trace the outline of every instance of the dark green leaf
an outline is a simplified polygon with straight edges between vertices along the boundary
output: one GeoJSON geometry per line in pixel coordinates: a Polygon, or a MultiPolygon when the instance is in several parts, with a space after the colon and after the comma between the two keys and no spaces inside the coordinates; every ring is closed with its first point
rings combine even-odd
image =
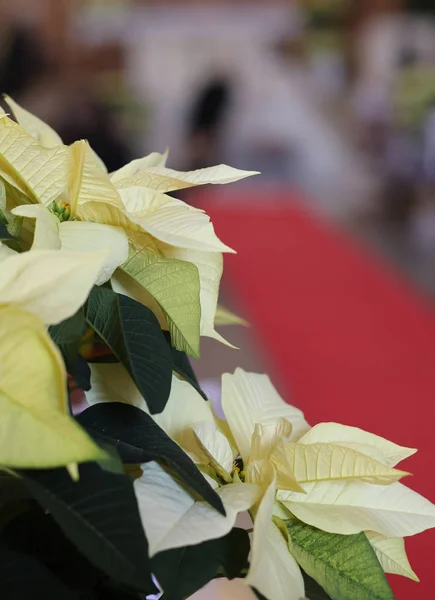
{"type": "Polygon", "coordinates": [[[17,552],[21,552],[31,556],[55,574],[62,584],[72,591],[82,594],[88,594],[105,578],[104,574],[90,563],[65,536],[60,528],[50,515],[46,514],[36,502],[32,500],[33,504],[27,511],[13,520],[3,531],[3,537],[9,549],[17,552]]]}
{"type": "Polygon", "coordinates": [[[97,586],[92,597],[92,600],[147,600],[147,596],[143,594],[133,591],[110,580],[103,582],[97,586]]]}
{"type": "Polygon", "coordinates": [[[386,577],[373,549],[364,533],[353,535],[342,535],[329,533],[310,526],[295,519],[286,521],[290,550],[305,572],[317,582],[333,600],[395,600],[386,577]]]}
{"type": "Polygon", "coordinates": [[[137,464],[153,461],[163,462],[179,475],[185,483],[218,511],[225,514],[221,499],[206,481],[193,462],[187,455],[155,422],[149,415],[136,407],[120,403],[100,403],[89,408],[77,416],[77,420],[98,443],[113,444],[116,448],[124,463],[137,464]]]}
{"type": "Polygon", "coordinates": [[[259,591],[254,588],[251,587],[252,590],[258,600],[269,600],[264,596],[259,592],[259,591]]]}
{"type": "Polygon", "coordinates": [[[109,289],[94,287],[90,295],[85,311],[87,321],[127,369],[146,401],[151,414],[158,413],[163,411],[170,394],[172,375],[172,357],[157,319],[151,310],[126,296],[116,294],[109,289]]]}
{"type": "Polygon", "coordinates": [[[33,501],[31,494],[21,479],[2,472],[0,475],[0,530],[2,530],[5,526],[19,515],[28,509],[29,503],[33,501]]]}
{"type": "Polygon", "coordinates": [[[248,568],[248,556],[250,548],[249,535],[246,530],[234,528],[227,536],[214,540],[207,541],[195,546],[166,551],[158,554],[152,558],[152,566],[158,580],[164,591],[164,600],[183,600],[189,597],[213,579],[219,576],[223,576],[229,579],[240,577],[243,569],[248,568]]]}
{"type": "Polygon", "coordinates": [[[0,472],[0,506],[8,502],[16,502],[30,497],[29,493],[22,480],[5,472],[0,472]]]}
{"type": "Polygon", "coordinates": [[[65,587],[58,578],[43,565],[31,556],[25,554],[10,550],[2,543],[0,543],[0,582],[1,598],[8,600],[23,600],[36,599],[40,598],[46,600],[77,600],[77,596],[65,587]]]}
{"type": "Polygon", "coordinates": [[[0,241],[11,240],[15,239],[14,238],[9,232],[5,223],[0,219],[0,241]]]}
{"type": "Polygon", "coordinates": [[[170,347],[173,360],[173,370],[177,372],[183,379],[192,385],[205,400],[209,400],[201,388],[195,374],[188,357],[186,353],[175,348],[171,343],[169,333],[165,331],[165,336],[170,347]]]}
{"type": "Polygon", "coordinates": [[[82,356],[78,355],[77,357],[74,378],[78,388],[85,391],[89,391],[91,388],[91,371],[89,366],[86,360],[82,356]]]}
{"type": "Polygon", "coordinates": [[[105,471],[94,463],[80,465],[80,480],[74,483],[65,469],[43,470],[28,470],[20,472],[33,495],[43,508],[48,510],[68,538],[91,563],[118,581],[150,593],[156,591],[149,571],[148,545],[142,527],[135,495],[131,479],[124,475],[115,474],[105,471]]]}
{"type": "Polygon", "coordinates": [[[82,308],[76,314],[59,324],[50,327],[49,332],[51,337],[60,350],[63,356],[68,373],[74,376],[76,373],[78,353],[82,338],[85,332],[87,326],[82,308]]]}
{"type": "Polygon", "coordinates": [[[330,596],[328,596],[321,586],[313,579],[309,576],[302,570],[305,586],[305,595],[308,600],[331,600],[330,596]]]}

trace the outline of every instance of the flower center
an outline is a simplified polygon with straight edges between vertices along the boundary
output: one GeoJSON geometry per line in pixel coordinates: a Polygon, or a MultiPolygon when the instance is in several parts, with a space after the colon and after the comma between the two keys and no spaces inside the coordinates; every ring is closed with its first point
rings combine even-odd
{"type": "Polygon", "coordinates": [[[60,222],[68,221],[71,217],[71,207],[67,202],[63,201],[59,203],[53,201],[50,207],[50,211],[58,218],[60,222]]]}

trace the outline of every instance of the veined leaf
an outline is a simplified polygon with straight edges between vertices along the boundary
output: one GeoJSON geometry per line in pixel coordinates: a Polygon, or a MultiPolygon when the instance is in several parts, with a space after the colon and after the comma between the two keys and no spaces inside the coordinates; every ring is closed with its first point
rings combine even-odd
{"type": "Polygon", "coordinates": [[[226,485],[216,490],[222,501],[226,512],[225,516],[219,513],[207,503],[198,501],[157,463],[151,462],[142,466],[143,474],[134,484],[143,526],[149,543],[149,552],[151,557],[160,552],[172,549],[199,544],[210,539],[216,539],[227,535],[234,525],[238,514],[249,509],[258,499],[261,490],[258,486],[243,483],[226,485]]]}
{"type": "MultiPolygon", "coordinates": [[[[381,463],[355,450],[332,444],[321,443],[313,444],[287,443],[282,448],[291,470],[299,484],[317,481],[328,481],[338,479],[356,479],[365,480],[371,483],[387,484],[396,481],[410,473],[388,467],[381,463]]],[[[272,463],[277,457],[272,453],[271,457],[272,463]]]]}
{"type": "Polygon", "coordinates": [[[304,596],[304,585],[302,575],[295,558],[291,555],[285,538],[283,534],[272,520],[272,516],[276,493],[276,482],[274,469],[271,465],[266,463],[264,484],[269,484],[260,503],[254,519],[254,531],[252,545],[252,552],[250,568],[245,582],[269,600],[298,600],[304,596]]]}
{"type": "Polygon", "coordinates": [[[66,189],[70,158],[69,149],[64,146],[48,149],[42,146],[18,124],[7,117],[0,119],[0,176],[21,193],[27,197],[29,202],[40,203],[48,206],[60,196],[66,189]]]}
{"type": "MultiPolygon", "coordinates": [[[[153,415],[154,421],[178,444],[187,452],[197,454],[199,449],[192,430],[192,425],[196,422],[207,420],[214,420],[210,402],[206,402],[191,385],[173,375],[170,397],[162,413],[153,415]]],[[[148,407],[139,391],[123,366],[115,364],[92,364],[92,389],[86,394],[88,402],[92,405],[103,402],[122,402],[139,408],[149,414],[148,407]]]]}
{"type": "Polygon", "coordinates": [[[128,476],[110,473],[93,464],[80,466],[80,479],[76,482],[72,481],[66,470],[19,472],[24,478],[27,486],[41,506],[50,513],[68,538],[90,562],[114,579],[148,593],[155,593],[156,589],[151,579],[147,542],[142,529],[132,482],[128,476]]]}
{"type": "Polygon", "coordinates": [[[2,416],[0,423],[0,464],[13,468],[44,468],[61,466],[87,461],[105,459],[105,453],[97,447],[82,429],[69,415],[66,391],[66,374],[61,356],[46,332],[43,324],[33,314],[12,309],[2,309],[0,313],[0,363],[2,367],[2,374],[0,380],[0,412],[2,416]]]}
{"type": "Polygon", "coordinates": [[[62,252],[51,250],[36,250],[31,252],[17,253],[2,261],[2,276],[0,282],[0,307],[12,306],[36,314],[46,325],[55,325],[75,314],[78,309],[83,305],[97,277],[105,257],[104,253],[90,254],[86,253],[62,252]]]}
{"type": "Polygon", "coordinates": [[[148,308],[126,296],[120,295],[106,288],[94,287],[89,297],[85,310],[86,319],[89,324],[112,350],[128,371],[145,399],[151,413],[162,412],[169,397],[171,387],[172,371],[172,359],[171,354],[156,318],[148,308]]]}
{"type": "Polygon", "coordinates": [[[328,533],[317,529],[296,520],[286,521],[290,551],[308,575],[315,579],[333,600],[394,600],[393,594],[380,564],[369,542],[364,533],[346,536],[328,533]]]}
{"type": "Polygon", "coordinates": [[[365,532],[370,543],[373,548],[380,563],[385,572],[403,576],[418,582],[419,579],[412,569],[406,554],[405,547],[405,541],[401,538],[389,538],[375,532],[365,532]]]}
{"type": "Polygon", "coordinates": [[[122,270],[148,292],[157,302],[165,313],[173,345],[178,349],[186,352],[195,357],[199,356],[201,308],[200,303],[200,283],[198,271],[195,265],[174,259],[163,258],[157,250],[151,245],[148,236],[139,235],[135,239],[135,244],[140,249],[132,251],[127,262],[123,265],[122,270]],[[140,245],[143,239],[144,246],[140,245]]]}
{"type": "Polygon", "coordinates": [[[166,258],[177,259],[194,264],[198,270],[200,282],[200,296],[201,312],[200,335],[210,337],[230,347],[236,348],[223,338],[215,329],[214,324],[220,284],[223,268],[223,257],[221,253],[217,252],[201,252],[160,244],[159,248],[166,258]]]}
{"type": "MultiPolygon", "coordinates": [[[[173,369],[182,379],[186,381],[192,385],[199,394],[207,401],[208,399],[206,395],[201,388],[191,365],[188,357],[185,352],[178,350],[172,346],[169,338],[168,341],[172,356],[173,360],[173,369]]],[[[169,334],[165,334],[165,336],[169,334]]]]}
{"type": "Polygon", "coordinates": [[[365,454],[390,467],[394,467],[400,462],[416,453],[415,449],[402,447],[381,437],[355,427],[346,426],[335,423],[321,423],[311,428],[304,436],[299,439],[299,442],[304,444],[325,443],[330,443],[354,449],[365,454]]]}
{"type": "MultiPolygon", "coordinates": [[[[257,460],[253,464],[257,463],[261,464],[266,455],[269,459],[276,469],[277,487],[278,490],[286,490],[304,493],[304,489],[297,480],[291,463],[287,454],[287,441],[288,435],[280,435],[280,430],[284,433],[286,424],[291,426],[286,420],[282,420],[281,427],[271,434],[270,429],[257,424],[254,431],[251,456],[255,456],[257,460]],[[262,449],[265,446],[270,446],[269,453],[265,455],[262,449]]],[[[248,473],[252,462],[252,457],[247,468],[248,473]]]]}
{"type": "Polygon", "coordinates": [[[241,577],[242,571],[248,567],[248,556],[250,547],[249,534],[245,529],[233,528],[227,535],[218,539],[204,542],[198,545],[162,552],[155,555],[152,560],[153,571],[164,592],[164,597],[168,600],[182,600],[187,599],[213,579],[219,575],[231,579],[241,577]]]}
{"type": "Polygon", "coordinates": [[[133,160],[118,170],[110,174],[111,181],[116,185],[121,181],[135,176],[143,170],[155,167],[165,166],[168,154],[168,149],[163,154],[156,152],[151,153],[143,158],[133,160]]]}
{"type": "MultiPolygon", "coordinates": [[[[120,177],[119,172],[116,176],[116,182],[119,187],[129,187],[141,185],[166,193],[187,188],[208,184],[226,184],[238,181],[251,176],[260,174],[257,172],[243,171],[223,164],[211,167],[185,172],[178,171],[165,167],[163,163],[152,166],[148,163],[143,165],[134,172],[131,172],[127,178],[120,177]]],[[[136,165],[140,167],[140,163],[136,165]]]]}
{"type": "Polygon", "coordinates": [[[230,443],[225,436],[219,429],[216,423],[208,420],[197,423],[192,426],[193,432],[201,450],[205,457],[207,462],[226,483],[231,483],[232,479],[231,475],[233,468],[233,464],[235,457],[230,443]]]}
{"type": "Polygon", "coordinates": [[[223,506],[220,498],[210,487],[189,457],[154,421],[151,417],[139,409],[135,407],[120,403],[102,403],[89,408],[80,414],[76,419],[97,442],[115,445],[123,462],[130,464],[139,464],[155,461],[163,463],[175,472],[189,487],[218,511],[223,512],[223,506]]]}
{"type": "Polygon", "coordinates": [[[309,576],[302,570],[303,580],[304,578],[306,600],[331,600],[330,596],[323,589],[314,579],[309,576]]]}
{"type": "Polygon", "coordinates": [[[252,437],[256,424],[267,426],[273,426],[280,418],[284,418],[292,424],[291,440],[295,439],[309,428],[300,410],[285,403],[273,386],[268,376],[250,373],[238,368],[234,374],[223,374],[222,379],[222,407],[244,461],[247,462],[250,455],[252,437]]]}
{"type": "Polygon", "coordinates": [[[142,186],[119,188],[120,197],[131,220],[139,226],[142,231],[151,235],[156,239],[171,246],[204,252],[235,252],[230,248],[222,243],[216,235],[209,217],[201,210],[188,205],[181,201],[142,186]]]}
{"type": "Polygon", "coordinates": [[[77,362],[80,345],[87,326],[85,317],[82,308],[76,314],[59,324],[49,328],[49,333],[55,344],[59,347],[65,362],[69,374],[74,376],[77,362]]]}
{"type": "MultiPolygon", "coordinates": [[[[71,157],[72,155],[69,189],[69,197],[72,215],[77,215],[80,219],[80,206],[89,203],[101,203],[122,209],[123,205],[118,193],[110,180],[108,175],[96,158],[87,141],[82,140],[74,143],[71,147],[71,157]]],[[[98,220],[101,224],[105,221],[98,220]]]]}
{"type": "Polygon", "coordinates": [[[423,497],[398,482],[383,486],[357,481],[342,481],[341,480],[302,484],[306,494],[278,491],[278,499],[285,504],[297,518],[306,523],[332,533],[353,534],[365,531],[376,531],[390,537],[404,537],[416,534],[435,526],[435,506],[423,497]]]}

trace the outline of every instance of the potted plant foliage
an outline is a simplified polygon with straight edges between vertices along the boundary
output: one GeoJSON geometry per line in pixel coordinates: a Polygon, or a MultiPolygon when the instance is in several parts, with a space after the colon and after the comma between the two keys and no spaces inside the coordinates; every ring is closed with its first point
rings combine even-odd
{"type": "Polygon", "coordinates": [[[218,418],[198,383],[187,356],[198,356],[201,335],[227,343],[215,329],[215,321],[232,317],[217,307],[223,252],[232,252],[216,235],[207,214],[166,194],[203,183],[225,184],[253,174],[222,166],[183,174],[166,167],[166,155],[154,153],[110,174],[85,140],[66,147],[52,129],[6,97],[7,109],[0,117],[0,215],[1,219],[0,336],[0,439],[1,597],[6,600],[45,599],[134,600],[162,592],[164,600],[183,600],[217,577],[241,578],[259,598],[270,600],[349,600],[387,600],[393,597],[385,572],[417,579],[407,560],[403,538],[435,526],[435,506],[398,481],[408,474],[396,465],[415,452],[365,431],[331,422],[310,427],[301,411],[282,400],[267,376],[238,370],[222,377],[222,406],[226,420],[218,418]],[[70,392],[75,386],[85,391],[88,408],[74,416],[70,392]],[[253,525],[247,530],[235,525],[240,513],[248,513],[253,525]]]}

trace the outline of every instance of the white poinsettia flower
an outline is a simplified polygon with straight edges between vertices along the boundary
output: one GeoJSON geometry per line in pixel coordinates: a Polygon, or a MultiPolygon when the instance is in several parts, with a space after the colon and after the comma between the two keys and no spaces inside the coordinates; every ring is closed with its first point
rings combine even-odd
{"type": "MultiPolygon", "coordinates": [[[[330,533],[349,534],[371,531],[378,537],[370,541],[382,556],[381,564],[388,570],[413,578],[412,571],[403,552],[403,540],[396,542],[389,541],[414,534],[435,526],[435,507],[428,501],[398,482],[407,472],[394,468],[398,462],[412,455],[416,450],[399,446],[383,438],[358,429],[333,423],[325,423],[309,428],[301,412],[285,403],[279,396],[266,376],[247,373],[238,368],[233,375],[224,374],[222,389],[222,407],[231,433],[243,462],[243,473],[237,474],[231,461],[235,453],[226,436],[212,423],[197,423],[192,427],[207,464],[221,482],[233,481],[235,476],[242,481],[259,483],[264,490],[271,464],[275,470],[277,499],[301,521],[330,533]]],[[[269,521],[276,512],[272,505],[269,512],[269,521]]]]}
{"type": "MultiPolygon", "coordinates": [[[[189,383],[180,379],[173,373],[170,395],[164,410],[158,414],[151,415],[155,422],[175,441],[188,453],[198,455],[199,449],[192,430],[192,422],[214,421],[214,417],[210,402],[205,400],[189,383]]],[[[92,388],[86,394],[87,401],[90,405],[109,401],[126,403],[137,407],[150,415],[146,402],[126,370],[121,364],[90,364],[92,376],[92,388]]]]}
{"type": "Polygon", "coordinates": [[[184,189],[209,184],[226,184],[236,182],[248,177],[259,174],[258,172],[241,170],[223,164],[216,166],[185,172],[178,171],[165,167],[168,155],[168,150],[163,154],[153,153],[141,159],[134,160],[125,166],[111,174],[111,179],[117,187],[126,189],[141,186],[164,194],[184,189]]]}
{"type": "MultiPolygon", "coordinates": [[[[239,483],[221,487],[207,473],[203,473],[205,478],[219,494],[226,511],[226,517],[222,516],[205,502],[195,500],[188,491],[156,463],[149,463],[141,466],[143,473],[134,483],[143,525],[148,538],[150,555],[168,549],[191,545],[226,535],[234,525],[237,514],[247,510],[258,501],[261,491],[258,486],[239,483]]],[[[192,430],[192,422],[214,423],[214,417],[210,402],[204,400],[190,384],[173,375],[170,397],[162,413],[150,416],[173,440],[177,442],[196,463],[204,462],[204,458],[192,430]]],[[[122,365],[93,364],[91,368],[92,374],[92,388],[86,395],[89,404],[110,401],[128,403],[148,412],[146,402],[122,365]]]]}
{"type": "Polygon", "coordinates": [[[388,537],[400,538],[419,533],[429,528],[435,527],[435,506],[417,493],[392,478],[383,479],[379,464],[400,474],[407,474],[392,468],[399,462],[415,453],[415,449],[401,447],[387,440],[359,429],[332,423],[323,423],[314,427],[298,441],[305,456],[311,454],[316,448],[331,446],[343,453],[350,451],[355,452],[374,462],[366,463],[373,466],[377,465],[371,477],[342,478],[329,481],[325,480],[303,481],[304,495],[294,494],[290,491],[278,491],[278,498],[299,519],[311,525],[333,533],[350,534],[365,531],[373,531],[388,537]],[[389,482],[390,485],[376,485],[389,482]]]}
{"type": "Polygon", "coordinates": [[[212,338],[231,346],[215,329],[215,320],[220,282],[223,269],[222,252],[235,252],[230,248],[222,243],[216,235],[209,217],[203,211],[188,205],[163,193],[203,184],[222,184],[248,177],[256,173],[236,169],[223,165],[217,167],[186,173],[170,170],[165,167],[166,156],[158,155],[135,161],[111,175],[111,179],[120,194],[129,218],[143,231],[152,235],[159,250],[164,257],[189,262],[197,267],[200,280],[200,302],[201,308],[200,335],[212,338]]]}
{"type": "Polygon", "coordinates": [[[370,531],[366,531],[365,533],[370,543],[375,551],[377,557],[385,573],[400,575],[412,579],[418,583],[419,579],[412,569],[406,554],[404,539],[400,538],[396,538],[388,537],[378,533],[370,531]]]}
{"type": "MultiPolygon", "coordinates": [[[[51,128],[11,99],[6,98],[19,124],[4,116],[0,123],[0,152],[3,156],[4,165],[0,164],[0,175],[8,184],[9,210],[22,203],[42,204],[55,214],[63,223],[91,222],[95,228],[63,226],[63,234],[76,249],[81,246],[91,249],[100,243],[104,245],[113,237],[113,250],[101,276],[101,281],[110,276],[125,256],[125,243],[120,232],[99,229],[98,225],[123,229],[128,238],[131,255],[139,254],[144,268],[150,261],[162,263],[169,259],[194,264],[199,276],[199,299],[195,290],[195,313],[191,323],[186,315],[187,309],[177,312],[174,319],[171,311],[172,303],[165,297],[168,306],[161,306],[162,299],[157,291],[157,301],[142,281],[138,283],[143,292],[138,294],[136,276],[130,273],[121,281],[114,281],[119,291],[143,302],[153,310],[164,328],[179,327],[183,339],[176,342],[177,347],[198,355],[199,335],[211,337],[231,346],[215,329],[216,310],[223,263],[222,252],[234,252],[220,241],[209,218],[205,213],[169,196],[164,193],[204,184],[226,184],[248,177],[257,173],[235,169],[225,165],[184,173],[166,168],[166,154],[153,153],[141,159],[135,160],[109,176],[102,162],[85,141],[77,141],[70,147],[63,146],[61,139],[51,128]]],[[[177,295],[173,303],[179,304],[180,296],[188,297],[179,284],[172,293],[177,295]]],[[[67,240],[63,238],[61,246],[66,247],[67,240]]]]}
{"type": "Polygon", "coordinates": [[[70,317],[84,304],[105,260],[105,253],[78,253],[36,250],[31,252],[9,254],[1,262],[2,275],[0,283],[0,309],[6,307],[14,307],[35,314],[45,325],[55,325],[70,317]]]}
{"type": "Polygon", "coordinates": [[[206,502],[197,500],[157,463],[151,462],[141,466],[144,475],[134,481],[135,490],[143,526],[148,540],[150,556],[162,551],[201,543],[205,541],[225,536],[233,527],[238,514],[247,510],[258,501],[260,490],[259,486],[239,483],[221,487],[216,490],[222,501],[226,515],[221,515],[206,502]]]}
{"type": "Polygon", "coordinates": [[[128,238],[122,228],[98,223],[79,221],[62,221],[45,206],[28,204],[17,207],[11,211],[13,215],[35,220],[32,250],[42,250],[49,249],[76,252],[91,252],[99,250],[105,251],[105,259],[95,283],[99,286],[109,280],[115,270],[128,259],[128,238]]]}
{"type": "Polygon", "coordinates": [[[92,254],[51,251],[37,251],[11,254],[3,251],[6,247],[1,246],[0,255],[2,274],[0,285],[0,360],[2,367],[0,375],[0,409],[2,413],[0,428],[0,462],[6,468],[50,468],[66,466],[74,478],[77,474],[77,463],[106,459],[105,454],[87,435],[70,416],[67,397],[65,364],[60,353],[47,332],[46,325],[55,325],[75,314],[85,301],[94,283],[105,257],[102,253],[92,254]],[[14,436],[14,443],[10,443],[11,431],[14,436]]]}
{"type": "MultiPolygon", "coordinates": [[[[269,460],[275,447],[282,438],[292,440],[308,430],[308,426],[301,411],[289,405],[282,400],[266,375],[247,373],[241,369],[237,369],[233,375],[227,374],[222,375],[222,407],[229,432],[224,435],[216,422],[191,424],[199,445],[218,475],[226,481],[232,480],[234,473],[233,460],[237,454],[241,457],[243,465],[243,474],[248,482],[260,482],[264,462],[269,460]],[[236,447],[236,454],[228,438],[230,433],[236,447]]],[[[287,482],[291,489],[301,490],[295,480],[288,468],[287,482]]]]}
{"type": "Polygon", "coordinates": [[[17,252],[10,248],[5,244],[1,242],[0,243],[0,261],[2,261],[10,256],[17,254],[17,252]]]}
{"type": "Polygon", "coordinates": [[[287,542],[278,527],[272,520],[276,494],[276,476],[273,468],[269,465],[265,469],[264,473],[268,486],[255,513],[250,566],[245,582],[253,587],[270,600],[301,600],[305,595],[304,583],[301,571],[295,559],[289,551],[287,542]]]}

